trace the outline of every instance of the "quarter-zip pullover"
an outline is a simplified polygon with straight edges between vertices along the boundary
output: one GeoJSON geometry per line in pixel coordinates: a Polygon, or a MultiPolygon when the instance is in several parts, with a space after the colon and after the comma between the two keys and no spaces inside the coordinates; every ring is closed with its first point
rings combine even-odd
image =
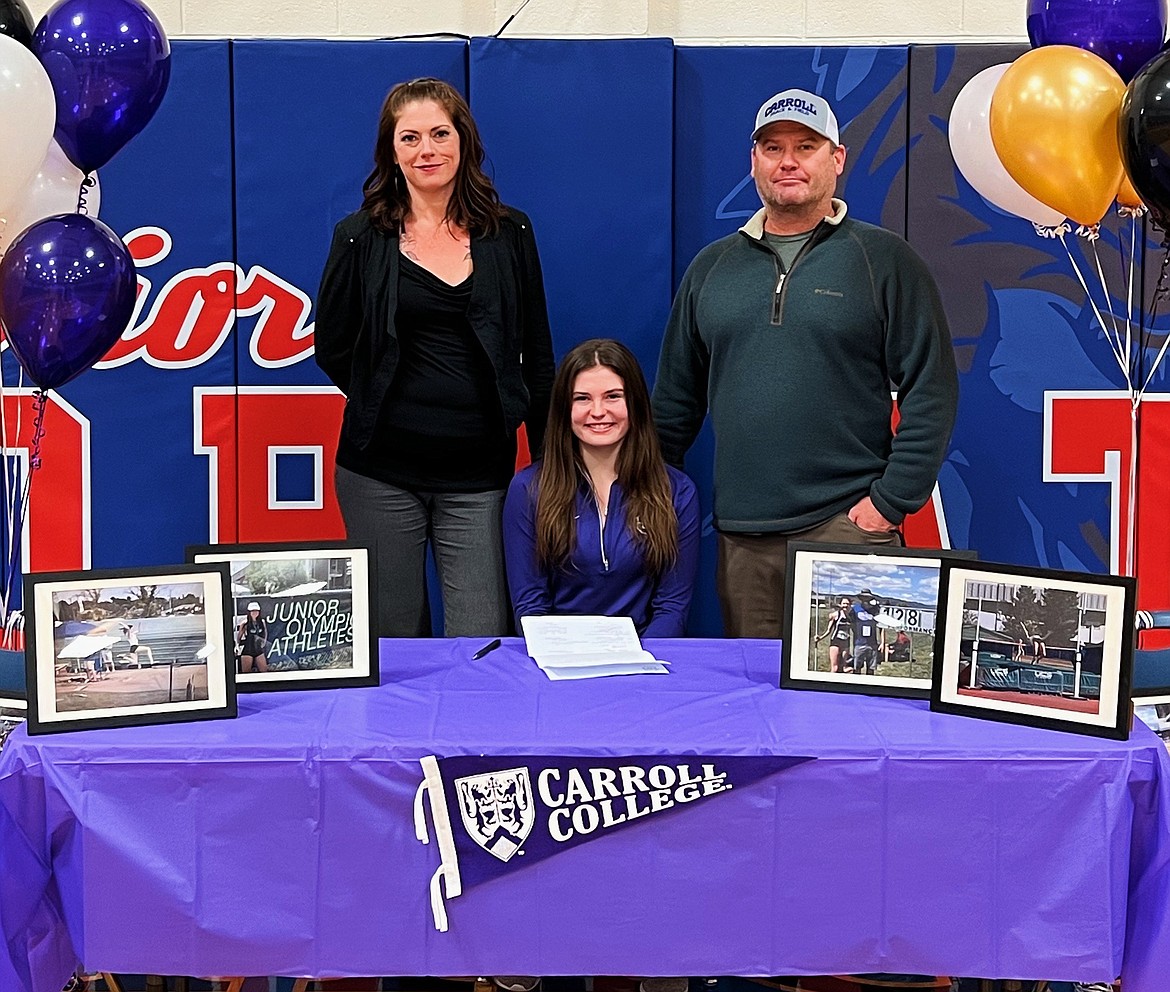
{"type": "Polygon", "coordinates": [[[684,635],[697,566],[700,528],[698,497],[694,483],[682,472],[668,467],[679,532],[679,553],[675,564],[657,579],[648,573],[643,556],[630,531],[622,485],[616,480],[610,488],[606,518],[603,524],[593,492],[587,484],[580,485],[575,502],[575,547],[564,568],[546,569],[537,562],[535,529],[537,465],[528,466],[513,478],[505,501],[503,531],[508,583],[517,625],[524,615],[582,615],[631,616],[640,635],[655,637],[679,637],[684,635]]]}
{"type": "Polygon", "coordinates": [[[759,211],[741,230],[704,248],[690,265],[677,292],[664,338],[652,404],[666,460],[680,466],[709,409],[715,434],[714,513],[717,528],[731,532],[795,532],[820,524],[869,495],[881,514],[895,524],[929,499],[953,429],[958,392],[954,355],[941,299],[925,264],[903,239],[888,231],[847,217],[844,201],[833,200],[834,213],[818,225],[786,274],[763,235],[765,210],[759,211]],[[891,427],[891,389],[897,392],[900,422],[896,436],[891,427]]]}

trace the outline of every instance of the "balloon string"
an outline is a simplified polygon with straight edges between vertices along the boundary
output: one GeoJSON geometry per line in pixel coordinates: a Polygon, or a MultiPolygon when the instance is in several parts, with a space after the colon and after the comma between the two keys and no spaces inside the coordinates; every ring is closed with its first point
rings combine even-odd
{"type": "Polygon", "coordinates": [[[88,206],[87,201],[89,193],[96,185],[97,181],[94,173],[90,172],[85,174],[81,182],[78,196],[77,213],[84,215],[88,215],[88,206]]]}
{"type": "MultiPolygon", "coordinates": [[[[1140,295],[1136,290],[1135,275],[1137,268],[1137,258],[1138,220],[1141,212],[1134,211],[1129,214],[1131,220],[1130,229],[1129,256],[1127,261],[1124,253],[1120,253],[1121,262],[1127,278],[1127,308],[1125,353],[1128,359],[1129,373],[1126,380],[1131,383],[1135,378],[1133,352],[1132,330],[1136,319],[1140,330],[1140,295]]],[[[1119,211],[1127,208],[1119,208],[1119,211]]]]}
{"type": "Polygon", "coordinates": [[[23,617],[21,611],[16,611],[7,617],[4,623],[4,630],[0,644],[9,649],[15,648],[19,650],[23,645],[14,645],[14,635],[17,630],[23,632],[24,628],[23,617]]]}
{"type": "MultiPolygon", "coordinates": [[[[4,459],[3,474],[0,478],[2,487],[6,514],[6,529],[11,543],[12,525],[15,508],[15,478],[9,476],[9,449],[6,416],[7,404],[3,379],[0,375],[0,450],[4,459]]],[[[8,647],[8,589],[7,584],[0,601],[0,616],[5,622],[4,646],[8,647]]]]}
{"type": "Polygon", "coordinates": [[[1135,318],[1134,282],[1133,278],[1136,265],[1136,234],[1131,223],[1131,234],[1128,245],[1129,253],[1127,258],[1124,232],[1118,232],[1118,256],[1122,279],[1126,287],[1125,304],[1126,302],[1124,352],[1130,372],[1127,378],[1128,383],[1133,381],[1132,340],[1132,330],[1135,318]]]}
{"type": "MultiPolygon", "coordinates": [[[[1115,340],[1110,335],[1100,311],[1087,283],[1080,266],[1071,251],[1065,238],[1061,235],[1060,240],[1065,249],[1071,266],[1085,294],[1086,299],[1095,314],[1103,335],[1108,342],[1115,359],[1126,376],[1126,384],[1129,385],[1129,377],[1126,369],[1124,357],[1120,350],[1120,342],[1115,340]]],[[[1088,229],[1080,227],[1077,234],[1083,237],[1088,229]]]]}
{"type": "Polygon", "coordinates": [[[1065,249],[1074,272],[1096,317],[1106,339],[1108,340],[1115,359],[1118,363],[1121,370],[1126,377],[1126,382],[1129,386],[1129,377],[1124,357],[1120,353],[1119,348],[1110,337],[1101,314],[1084,278],[1079,266],[1067,244],[1065,237],[1061,235],[1060,240],[1065,249]]]}
{"type": "Polygon", "coordinates": [[[32,472],[39,468],[41,464],[41,443],[45,434],[44,423],[47,401],[47,393],[43,390],[34,390],[34,412],[33,435],[30,456],[30,470],[29,475],[31,480],[32,472]]]}
{"type": "Polygon", "coordinates": [[[1111,299],[1098,250],[1099,241],[1096,237],[1090,240],[1097,273],[1104,297],[1106,306],[1106,311],[1110,316],[1113,329],[1117,352],[1128,357],[1128,351],[1122,351],[1122,338],[1116,315],[1112,311],[1111,299]]]}
{"type": "MultiPolygon", "coordinates": [[[[1170,263],[1170,246],[1165,250],[1159,273],[1158,282],[1153,295],[1153,304],[1151,309],[1150,328],[1145,339],[1147,347],[1153,333],[1154,323],[1161,300],[1165,298],[1168,291],[1167,283],[1167,270],[1170,263]]],[[[1165,337],[1157,354],[1141,386],[1140,393],[1144,394],[1167,351],[1170,346],[1170,332],[1165,337]]]]}
{"type": "Polygon", "coordinates": [[[1140,346],[1137,350],[1137,357],[1143,369],[1145,355],[1151,346],[1153,332],[1157,322],[1162,303],[1170,290],[1167,284],[1168,267],[1170,269],[1170,235],[1162,243],[1163,255],[1156,284],[1151,296],[1149,319],[1148,323],[1143,329],[1140,346]]]}
{"type": "MultiPolygon", "coordinates": [[[[1132,344],[1132,330],[1135,306],[1134,298],[1135,294],[1134,272],[1136,268],[1137,213],[1131,215],[1130,255],[1128,261],[1123,250],[1119,252],[1123,274],[1127,279],[1127,311],[1125,325],[1125,355],[1127,359],[1127,384],[1130,390],[1131,418],[1130,456],[1127,484],[1128,510],[1126,528],[1126,551],[1123,575],[1135,576],[1138,504],[1137,499],[1139,424],[1139,415],[1142,393],[1134,388],[1135,377],[1132,344]]],[[[1104,277],[1099,257],[1097,257],[1098,269],[1104,286],[1104,277]]],[[[1097,255],[1095,242],[1093,254],[1097,255]]]]}
{"type": "MultiPolygon", "coordinates": [[[[26,474],[16,519],[21,525],[26,518],[30,502],[32,481],[35,470],[41,466],[40,448],[44,433],[44,421],[48,394],[41,390],[36,390],[33,395],[34,417],[32,442],[30,446],[29,468],[26,474]]],[[[16,534],[10,531],[10,549],[3,601],[6,616],[11,595],[14,576],[18,569],[21,549],[21,544],[16,534]]],[[[23,533],[23,525],[19,529],[23,533]]]]}
{"type": "Polygon", "coordinates": [[[1142,394],[1131,394],[1131,436],[1128,487],[1128,504],[1126,546],[1125,576],[1135,575],[1137,520],[1137,491],[1139,428],[1139,412],[1142,394]]]}
{"type": "MultiPolygon", "coordinates": [[[[2,380],[0,380],[0,433],[4,457],[3,483],[6,518],[6,532],[9,549],[14,548],[16,544],[16,524],[19,502],[16,495],[18,486],[18,472],[15,458],[8,458],[9,451],[15,454],[21,431],[23,406],[19,401],[16,405],[16,421],[14,433],[9,434],[6,414],[7,404],[2,395],[2,380]]],[[[9,568],[2,597],[0,597],[0,611],[6,619],[10,619],[9,606],[12,584],[12,570],[9,568]]],[[[23,366],[17,365],[17,397],[23,387],[23,366]]]]}
{"type": "Polygon", "coordinates": [[[1052,226],[1045,226],[1033,221],[1033,226],[1036,233],[1040,238],[1050,239],[1061,238],[1071,230],[1070,226],[1065,222],[1052,226]]]}

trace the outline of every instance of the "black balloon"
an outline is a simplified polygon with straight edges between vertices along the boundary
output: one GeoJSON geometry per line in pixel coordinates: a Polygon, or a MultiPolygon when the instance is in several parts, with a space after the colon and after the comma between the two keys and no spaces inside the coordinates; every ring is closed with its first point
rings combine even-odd
{"type": "Polygon", "coordinates": [[[30,12],[22,0],[0,0],[0,34],[10,37],[31,50],[35,51],[33,41],[34,22],[30,12]]]}
{"type": "Polygon", "coordinates": [[[1122,160],[1131,184],[1157,224],[1165,230],[1170,231],[1170,51],[1163,51],[1143,66],[1128,85],[1119,116],[1119,141],[1122,160]]]}

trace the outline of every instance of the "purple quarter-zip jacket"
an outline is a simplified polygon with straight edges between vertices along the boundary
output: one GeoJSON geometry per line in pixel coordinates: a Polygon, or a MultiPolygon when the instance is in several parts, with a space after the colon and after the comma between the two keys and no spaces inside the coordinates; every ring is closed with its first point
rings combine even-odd
{"type": "Polygon", "coordinates": [[[565,568],[545,569],[537,563],[535,529],[535,486],[540,463],[519,471],[510,484],[504,508],[503,531],[508,583],[517,625],[523,616],[553,614],[631,616],[641,637],[679,637],[684,635],[697,566],[700,529],[699,506],[695,484],[683,473],[668,466],[674,507],[679,520],[679,552],[676,564],[656,580],[646,570],[643,556],[630,535],[620,480],[614,483],[610,493],[608,517],[603,531],[594,497],[585,482],[579,488],[576,500],[576,545],[565,568]]]}

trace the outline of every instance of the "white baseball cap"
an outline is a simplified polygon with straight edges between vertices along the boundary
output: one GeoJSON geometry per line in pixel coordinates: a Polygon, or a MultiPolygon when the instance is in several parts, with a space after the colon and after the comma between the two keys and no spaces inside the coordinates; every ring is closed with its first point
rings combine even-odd
{"type": "Polygon", "coordinates": [[[762,104],[756,116],[752,139],[754,141],[763,128],[778,121],[791,121],[805,125],[818,134],[826,138],[835,145],[840,144],[839,130],[837,120],[827,101],[819,96],[804,90],[794,88],[777,93],[762,104]]]}
{"type": "Polygon", "coordinates": [[[258,611],[261,609],[260,604],[254,601],[248,604],[247,609],[249,611],[255,610],[258,611]]]}

